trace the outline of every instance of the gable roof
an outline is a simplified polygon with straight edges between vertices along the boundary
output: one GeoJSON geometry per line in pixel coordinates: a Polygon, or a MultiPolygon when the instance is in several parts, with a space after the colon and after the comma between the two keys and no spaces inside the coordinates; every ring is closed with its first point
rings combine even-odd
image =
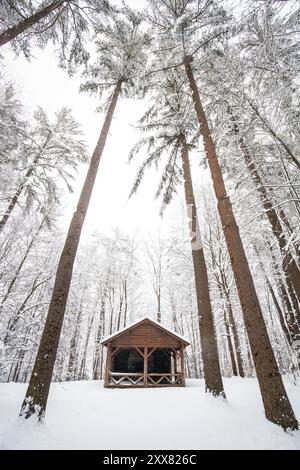
{"type": "Polygon", "coordinates": [[[144,323],[149,323],[153,325],[166,333],[171,336],[174,337],[187,346],[191,344],[182,336],[167,328],[160,323],[147,317],[144,317],[134,322],[112,334],[108,336],[107,336],[100,341],[100,344],[105,345],[111,341],[111,340],[116,338],[120,336],[124,333],[144,323]]]}

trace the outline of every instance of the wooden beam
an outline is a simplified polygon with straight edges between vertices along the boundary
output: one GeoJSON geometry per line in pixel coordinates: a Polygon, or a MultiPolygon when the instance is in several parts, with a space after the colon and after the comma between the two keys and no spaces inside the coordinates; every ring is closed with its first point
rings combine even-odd
{"type": "Polygon", "coordinates": [[[146,346],[144,349],[144,386],[147,387],[148,375],[148,349],[146,346]]]}
{"type": "Polygon", "coordinates": [[[120,347],[116,347],[114,351],[112,351],[112,356],[114,356],[120,349],[120,347]]]}
{"type": "Polygon", "coordinates": [[[148,359],[151,355],[157,348],[152,348],[148,354],[148,359]]]}
{"type": "Polygon", "coordinates": [[[181,375],[182,385],[185,386],[185,374],[184,357],[184,349],[182,345],[180,348],[181,370],[181,375]]]}
{"type": "Polygon", "coordinates": [[[110,342],[107,346],[106,366],[105,371],[105,376],[104,387],[107,387],[109,383],[109,374],[111,362],[111,345],[110,342]]]}
{"type": "Polygon", "coordinates": [[[119,376],[126,377],[130,376],[135,377],[143,377],[143,373],[139,373],[125,372],[111,372],[111,374],[110,375],[114,377],[119,376]]]}
{"type": "Polygon", "coordinates": [[[144,352],[138,347],[134,348],[139,352],[142,357],[144,358],[144,352]]]}
{"type": "Polygon", "coordinates": [[[177,351],[176,349],[174,350],[173,348],[174,356],[174,373],[177,374],[177,351]]]}

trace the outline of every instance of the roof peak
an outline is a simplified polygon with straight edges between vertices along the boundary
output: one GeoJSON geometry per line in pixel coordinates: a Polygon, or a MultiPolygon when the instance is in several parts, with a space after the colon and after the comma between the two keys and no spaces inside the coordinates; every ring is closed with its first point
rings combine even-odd
{"type": "Polygon", "coordinates": [[[188,345],[190,344],[188,340],[179,334],[171,330],[163,324],[153,319],[148,316],[144,316],[129,324],[125,327],[107,336],[100,341],[100,344],[105,344],[115,337],[120,335],[130,329],[133,328],[146,321],[148,321],[152,323],[156,326],[164,330],[171,335],[176,337],[180,340],[188,345]]]}

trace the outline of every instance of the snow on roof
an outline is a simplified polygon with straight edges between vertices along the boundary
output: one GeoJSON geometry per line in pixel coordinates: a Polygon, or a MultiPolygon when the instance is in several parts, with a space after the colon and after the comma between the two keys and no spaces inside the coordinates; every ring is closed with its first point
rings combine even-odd
{"type": "Polygon", "coordinates": [[[146,316],[141,318],[136,321],[129,324],[125,327],[117,331],[112,334],[107,336],[100,341],[100,345],[106,343],[111,339],[118,335],[119,335],[143,322],[146,320],[165,330],[167,332],[188,344],[190,344],[188,340],[179,334],[171,330],[162,324],[146,316]]]}

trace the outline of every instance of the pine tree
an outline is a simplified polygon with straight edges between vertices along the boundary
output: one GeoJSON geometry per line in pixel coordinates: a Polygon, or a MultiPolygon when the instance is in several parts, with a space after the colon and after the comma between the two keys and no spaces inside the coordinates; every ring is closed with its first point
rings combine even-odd
{"type": "Polygon", "coordinates": [[[17,206],[23,206],[24,210],[29,210],[34,202],[43,207],[45,200],[50,204],[58,200],[59,182],[63,181],[72,192],[71,182],[79,164],[87,161],[85,145],[81,138],[81,131],[68,108],[63,108],[55,114],[55,119],[53,123],[50,122],[45,112],[41,107],[34,114],[32,122],[19,132],[18,140],[22,143],[18,143],[18,148],[15,152],[15,161],[18,157],[23,163],[23,167],[14,169],[18,174],[14,187],[7,191],[12,194],[8,199],[6,207],[0,221],[0,232],[2,231],[17,206]]]}

